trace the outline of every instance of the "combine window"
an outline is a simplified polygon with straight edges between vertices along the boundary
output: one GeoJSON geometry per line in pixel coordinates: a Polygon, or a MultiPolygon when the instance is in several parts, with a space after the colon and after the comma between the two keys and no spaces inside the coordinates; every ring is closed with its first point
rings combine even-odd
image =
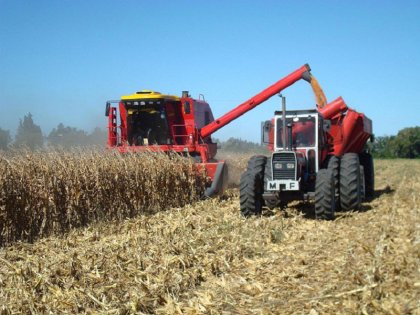
{"type": "Polygon", "coordinates": [[[144,145],[153,145],[168,144],[170,143],[166,113],[164,106],[162,105],[163,101],[151,100],[141,100],[137,101],[133,101],[125,102],[125,106],[127,114],[127,138],[130,145],[135,145],[139,146],[144,145]]]}
{"type": "Polygon", "coordinates": [[[208,125],[210,122],[210,113],[207,111],[205,111],[205,118],[204,125],[208,125]]]}

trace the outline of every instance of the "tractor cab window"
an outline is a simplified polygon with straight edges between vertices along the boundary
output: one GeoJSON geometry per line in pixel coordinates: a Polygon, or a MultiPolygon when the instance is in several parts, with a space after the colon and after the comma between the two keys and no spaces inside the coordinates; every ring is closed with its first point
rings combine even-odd
{"type": "Polygon", "coordinates": [[[142,100],[140,101],[128,101],[124,103],[127,115],[127,139],[130,145],[138,146],[147,145],[155,145],[170,144],[168,125],[165,108],[163,105],[163,101],[152,101],[142,100]]]}
{"type": "MultiPolygon", "coordinates": [[[[298,148],[301,147],[315,147],[315,116],[306,116],[304,117],[290,117],[286,118],[286,143],[286,147],[288,147],[289,137],[289,129],[287,125],[291,125],[292,141],[292,147],[298,148]]],[[[277,118],[277,147],[283,147],[283,122],[282,118],[277,118]]]]}

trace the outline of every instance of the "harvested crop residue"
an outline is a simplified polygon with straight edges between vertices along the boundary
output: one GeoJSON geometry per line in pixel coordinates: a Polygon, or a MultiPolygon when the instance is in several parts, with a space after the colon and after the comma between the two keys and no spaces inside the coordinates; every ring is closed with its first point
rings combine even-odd
{"type": "Polygon", "coordinates": [[[239,217],[238,190],[232,190],[222,198],[203,201],[191,206],[143,216],[117,224],[98,224],[88,228],[71,231],[66,237],[41,239],[35,244],[20,243],[0,250],[0,306],[4,314],[13,313],[152,313],[165,314],[178,313],[215,314],[246,313],[351,314],[372,313],[401,314],[418,313],[420,297],[419,259],[420,249],[419,183],[420,161],[376,161],[377,196],[373,201],[364,203],[361,212],[339,213],[335,222],[314,221],[311,204],[293,203],[283,212],[265,213],[264,217],[247,219],[239,217]]]}

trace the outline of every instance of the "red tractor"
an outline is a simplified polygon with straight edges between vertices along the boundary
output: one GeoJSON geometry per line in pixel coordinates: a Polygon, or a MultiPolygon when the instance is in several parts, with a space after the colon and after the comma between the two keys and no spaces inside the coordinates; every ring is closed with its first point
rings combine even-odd
{"type": "Polygon", "coordinates": [[[274,119],[262,124],[262,141],[267,143],[272,152],[270,157],[260,155],[254,156],[249,160],[247,169],[241,177],[240,188],[240,204],[241,212],[245,217],[261,213],[263,205],[273,208],[277,206],[283,206],[292,200],[300,200],[315,199],[315,213],[317,218],[324,219],[333,219],[337,206],[343,210],[357,209],[365,197],[373,197],[374,191],[374,169],[372,156],[363,150],[367,140],[372,137],[372,121],[364,115],[349,108],[341,97],[331,103],[316,109],[286,111],[284,96],[283,101],[282,111],[276,111],[274,119]]]}
{"type": "MultiPolygon", "coordinates": [[[[322,109],[303,112],[287,112],[283,117],[277,112],[274,120],[265,124],[263,130],[273,154],[271,159],[261,156],[252,157],[241,181],[241,210],[243,215],[247,216],[260,213],[263,205],[276,206],[290,197],[300,195],[306,198],[314,191],[319,204],[328,199],[314,189],[316,174],[321,171],[319,178],[325,177],[324,165],[336,165],[333,173],[335,194],[339,194],[340,158],[343,156],[341,169],[345,166],[348,158],[344,158],[345,153],[360,153],[366,141],[371,135],[371,123],[366,117],[347,108],[342,100],[339,99],[322,109]],[[275,161],[286,158],[285,168],[294,163],[293,177],[289,169],[287,175],[283,175],[275,161]],[[298,138],[307,134],[306,138],[315,142],[305,147],[297,145],[298,138]],[[348,123],[348,118],[357,120],[356,127],[348,123]],[[288,142],[282,138],[286,136],[292,139],[288,142]]],[[[210,106],[200,94],[199,100],[192,98],[186,90],[181,97],[145,90],[123,97],[118,101],[108,101],[106,105],[106,116],[108,116],[108,147],[123,152],[172,151],[194,158],[199,170],[205,171],[209,179],[206,196],[211,196],[222,192],[227,182],[227,166],[224,161],[216,161],[217,144],[212,141],[211,134],[301,79],[310,82],[314,80],[310,73],[310,65],[305,65],[272,85],[219,118],[214,119],[210,106]],[[119,115],[116,107],[112,103],[118,103],[119,115]]],[[[330,217],[329,210],[322,213],[321,217],[330,217]]],[[[322,186],[319,179],[316,186],[322,186]]]]}

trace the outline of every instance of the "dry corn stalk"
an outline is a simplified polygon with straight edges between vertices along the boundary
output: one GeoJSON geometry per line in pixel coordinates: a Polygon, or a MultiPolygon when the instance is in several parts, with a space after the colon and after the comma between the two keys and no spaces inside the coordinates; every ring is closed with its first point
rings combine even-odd
{"type": "Polygon", "coordinates": [[[41,152],[17,151],[10,153],[0,153],[0,246],[18,240],[31,241],[47,235],[64,233],[75,227],[85,226],[92,222],[107,220],[122,220],[143,213],[151,213],[171,207],[180,207],[197,199],[203,191],[204,183],[203,177],[197,174],[195,165],[188,160],[175,155],[167,155],[156,153],[120,155],[116,153],[108,152],[80,150],[71,152],[54,150],[41,152]]]}

